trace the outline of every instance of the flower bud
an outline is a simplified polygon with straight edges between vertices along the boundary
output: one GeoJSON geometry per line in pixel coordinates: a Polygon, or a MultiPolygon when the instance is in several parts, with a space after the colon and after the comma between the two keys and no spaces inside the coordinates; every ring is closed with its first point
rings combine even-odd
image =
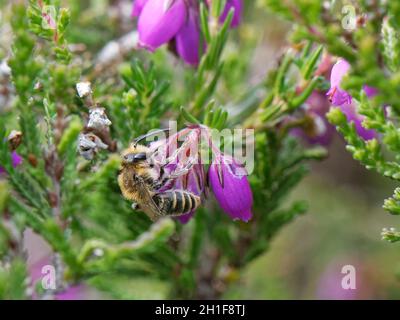
{"type": "Polygon", "coordinates": [[[235,163],[233,159],[224,155],[220,155],[216,160],[214,160],[209,169],[209,182],[216,199],[223,210],[234,220],[240,219],[246,222],[250,220],[252,216],[251,210],[253,202],[252,192],[246,175],[245,169],[235,163]]]}

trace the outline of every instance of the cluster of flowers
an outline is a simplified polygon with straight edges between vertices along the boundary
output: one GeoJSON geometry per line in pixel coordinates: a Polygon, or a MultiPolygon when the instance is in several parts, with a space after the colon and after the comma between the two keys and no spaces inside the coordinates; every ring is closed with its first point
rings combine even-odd
{"type": "MultiPolygon", "coordinates": [[[[133,5],[132,16],[138,17],[138,22],[139,44],[152,52],[161,46],[168,43],[172,51],[174,52],[188,64],[196,66],[199,62],[200,58],[200,53],[206,48],[206,44],[201,48],[199,5],[199,0],[135,0],[133,5]]],[[[240,22],[242,7],[242,0],[227,0],[225,7],[219,19],[220,24],[224,22],[230,10],[234,8],[234,15],[231,23],[231,27],[237,26],[240,22]]],[[[212,0],[207,0],[206,4],[209,6],[212,0]]]]}
{"type": "MultiPolygon", "coordinates": [[[[195,0],[135,0],[133,5],[132,16],[137,17],[138,21],[139,45],[152,52],[164,44],[168,44],[170,49],[188,64],[195,66],[199,63],[201,51],[199,7],[199,1],[195,0]]],[[[322,92],[315,91],[305,103],[306,115],[300,128],[293,129],[293,133],[304,138],[310,143],[326,145],[330,144],[335,130],[328,122],[325,116],[332,105],[340,108],[350,122],[354,122],[358,135],[367,141],[376,137],[376,132],[365,128],[362,124],[364,117],[357,112],[357,107],[350,94],[341,88],[342,79],[350,71],[350,65],[345,59],[340,59],[332,66],[330,62],[331,58],[327,57],[320,67],[320,73],[325,68],[331,69],[330,76],[331,89],[327,92],[328,100],[322,92]]],[[[220,24],[224,22],[230,10],[234,9],[234,14],[231,27],[235,27],[240,23],[242,11],[242,0],[227,0],[224,10],[219,19],[220,24]]],[[[364,84],[364,91],[370,99],[377,94],[377,90],[364,84]]],[[[207,5],[211,5],[211,0],[206,0],[207,5]]],[[[205,43],[203,49],[207,49],[205,43]]]]}
{"type": "MultiPolygon", "coordinates": [[[[353,122],[355,126],[358,135],[365,140],[369,140],[376,138],[377,134],[374,130],[366,129],[362,124],[365,117],[357,112],[357,106],[352,96],[341,87],[342,80],[349,72],[351,68],[350,64],[345,59],[339,59],[331,68],[330,57],[326,57],[326,60],[321,64],[321,68],[326,68],[328,65],[330,70],[330,88],[326,95],[324,93],[315,91],[309,98],[306,103],[306,118],[312,120],[304,124],[302,129],[294,129],[293,133],[306,139],[309,143],[314,144],[328,145],[331,142],[334,131],[333,126],[329,124],[325,116],[331,106],[339,107],[346,117],[349,122],[353,122]]],[[[368,98],[372,98],[378,94],[378,90],[364,84],[363,89],[368,98]]]]}
{"type": "MultiPolygon", "coordinates": [[[[173,189],[183,189],[201,197],[208,195],[207,185],[207,181],[218,203],[225,213],[235,220],[249,221],[252,216],[251,210],[253,202],[252,192],[247,177],[247,170],[233,157],[220,151],[213,142],[211,136],[209,128],[203,125],[193,125],[183,129],[176,133],[172,134],[167,138],[161,139],[150,144],[149,147],[153,155],[152,160],[158,167],[163,167],[164,172],[169,176],[174,178],[165,187],[162,191],[173,189]],[[213,158],[209,161],[203,158],[202,155],[211,153],[213,158]]],[[[195,212],[191,212],[179,218],[182,223],[187,222],[195,212]]]]}

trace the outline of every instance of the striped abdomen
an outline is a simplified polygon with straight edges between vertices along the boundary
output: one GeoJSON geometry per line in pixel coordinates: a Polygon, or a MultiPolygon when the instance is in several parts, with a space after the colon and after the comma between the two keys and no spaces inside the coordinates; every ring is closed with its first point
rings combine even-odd
{"type": "Polygon", "coordinates": [[[155,202],[163,215],[174,215],[179,216],[190,212],[196,209],[200,205],[201,201],[200,197],[193,194],[189,192],[181,190],[173,190],[171,191],[167,191],[163,193],[159,193],[153,196],[155,202]]]}

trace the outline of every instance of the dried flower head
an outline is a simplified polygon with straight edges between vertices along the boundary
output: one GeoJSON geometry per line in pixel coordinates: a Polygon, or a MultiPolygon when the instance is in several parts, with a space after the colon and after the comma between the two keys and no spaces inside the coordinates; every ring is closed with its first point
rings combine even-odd
{"type": "Polygon", "coordinates": [[[84,98],[92,94],[91,83],[89,82],[80,82],[76,84],[76,88],[78,95],[80,98],[84,98]]]}
{"type": "Polygon", "coordinates": [[[101,149],[108,149],[108,146],[102,142],[102,140],[94,134],[92,133],[83,133],[79,135],[78,142],[78,151],[82,157],[83,157],[87,160],[92,160],[97,152],[101,149]]]}
{"type": "Polygon", "coordinates": [[[89,115],[89,120],[87,126],[89,128],[98,129],[96,130],[101,130],[105,129],[111,125],[112,123],[108,118],[104,108],[98,107],[97,108],[91,109],[90,108],[89,115]]]}
{"type": "Polygon", "coordinates": [[[22,141],[22,131],[12,130],[7,139],[8,139],[9,144],[12,151],[16,150],[21,143],[22,141]]]}

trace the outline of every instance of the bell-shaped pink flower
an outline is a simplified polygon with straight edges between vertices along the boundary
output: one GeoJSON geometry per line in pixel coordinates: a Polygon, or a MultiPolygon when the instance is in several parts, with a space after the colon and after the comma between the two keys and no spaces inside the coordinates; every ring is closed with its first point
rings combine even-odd
{"type": "Polygon", "coordinates": [[[194,66],[198,65],[199,61],[200,53],[200,30],[198,12],[194,9],[190,8],[188,12],[188,17],[180,30],[177,34],[175,38],[176,44],[176,50],[179,56],[187,63],[194,66]]]}
{"type": "MultiPolygon", "coordinates": [[[[351,104],[352,98],[350,94],[346,91],[341,88],[341,83],[343,78],[349,71],[351,66],[347,61],[343,59],[339,59],[333,67],[331,71],[331,76],[330,81],[331,87],[327,94],[331,102],[335,106],[340,106],[346,104],[351,104]]],[[[368,98],[371,98],[378,94],[378,90],[376,88],[368,86],[369,85],[364,85],[363,88],[368,98]]]]}
{"type": "Polygon", "coordinates": [[[187,18],[187,6],[184,0],[148,0],[143,7],[138,20],[139,44],[151,51],[153,51],[162,45],[170,41],[177,33],[181,29],[187,18]]]}
{"type": "Polygon", "coordinates": [[[342,89],[340,85],[343,78],[348,72],[350,68],[350,64],[344,59],[339,59],[332,68],[330,81],[331,87],[327,94],[332,104],[336,106],[339,106],[343,104],[350,104],[352,100],[351,95],[346,91],[342,89]]]}
{"type": "MultiPolygon", "coordinates": [[[[196,0],[134,0],[131,16],[138,18],[139,45],[151,51],[155,50],[164,44],[169,43],[173,51],[187,63],[193,66],[197,66],[200,59],[200,50],[201,40],[200,33],[199,2],[196,0]]],[[[240,23],[242,11],[242,0],[228,0],[220,17],[219,21],[223,24],[229,12],[233,7],[234,11],[231,27],[235,27],[240,23]]],[[[205,42],[203,52],[205,52],[207,44],[205,42]]],[[[207,2],[208,6],[212,0],[208,0],[207,2]]]]}
{"type": "MultiPolygon", "coordinates": [[[[222,154],[218,146],[213,143],[212,136],[210,129],[203,125],[191,125],[175,133],[171,133],[168,137],[154,142],[149,145],[153,155],[151,160],[160,171],[161,177],[169,177],[165,183],[159,186],[158,192],[162,193],[171,190],[184,190],[190,192],[203,199],[207,197],[209,185],[214,193],[216,199],[224,211],[232,218],[247,221],[251,219],[252,215],[251,211],[253,200],[251,189],[247,177],[247,172],[233,157],[222,154]],[[203,159],[202,155],[210,150],[214,157],[212,164],[208,168],[204,165],[208,164],[207,159],[203,159]],[[208,150],[203,150],[207,146],[211,148],[208,150]],[[206,144],[202,144],[203,141],[209,142],[206,144]],[[210,184],[207,184],[207,177],[210,184]]],[[[176,218],[184,224],[195,214],[194,210],[176,218]]]]}
{"type": "MultiPolygon", "coordinates": [[[[357,133],[361,137],[365,140],[369,140],[375,138],[378,134],[373,130],[367,129],[362,126],[362,123],[364,119],[364,116],[359,114],[356,109],[356,105],[352,104],[352,99],[351,95],[340,87],[341,82],[344,76],[348,73],[350,69],[350,65],[347,61],[343,59],[339,59],[333,67],[331,73],[331,87],[327,94],[330,99],[332,104],[339,107],[346,116],[347,120],[354,123],[357,133]]],[[[378,94],[378,90],[375,88],[367,85],[363,85],[363,89],[368,98],[372,98],[378,94]]]]}
{"type": "Polygon", "coordinates": [[[236,220],[239,219],[247,222],[251,219],[252,215],[251,209],[253,204],[253,198],[251,189],[244,168],[236,164],[232,158],[221,154],[213,162],[210,167],[208,172],[209,182],[216,199],[223,210],[232,218],[236,220]]]}

